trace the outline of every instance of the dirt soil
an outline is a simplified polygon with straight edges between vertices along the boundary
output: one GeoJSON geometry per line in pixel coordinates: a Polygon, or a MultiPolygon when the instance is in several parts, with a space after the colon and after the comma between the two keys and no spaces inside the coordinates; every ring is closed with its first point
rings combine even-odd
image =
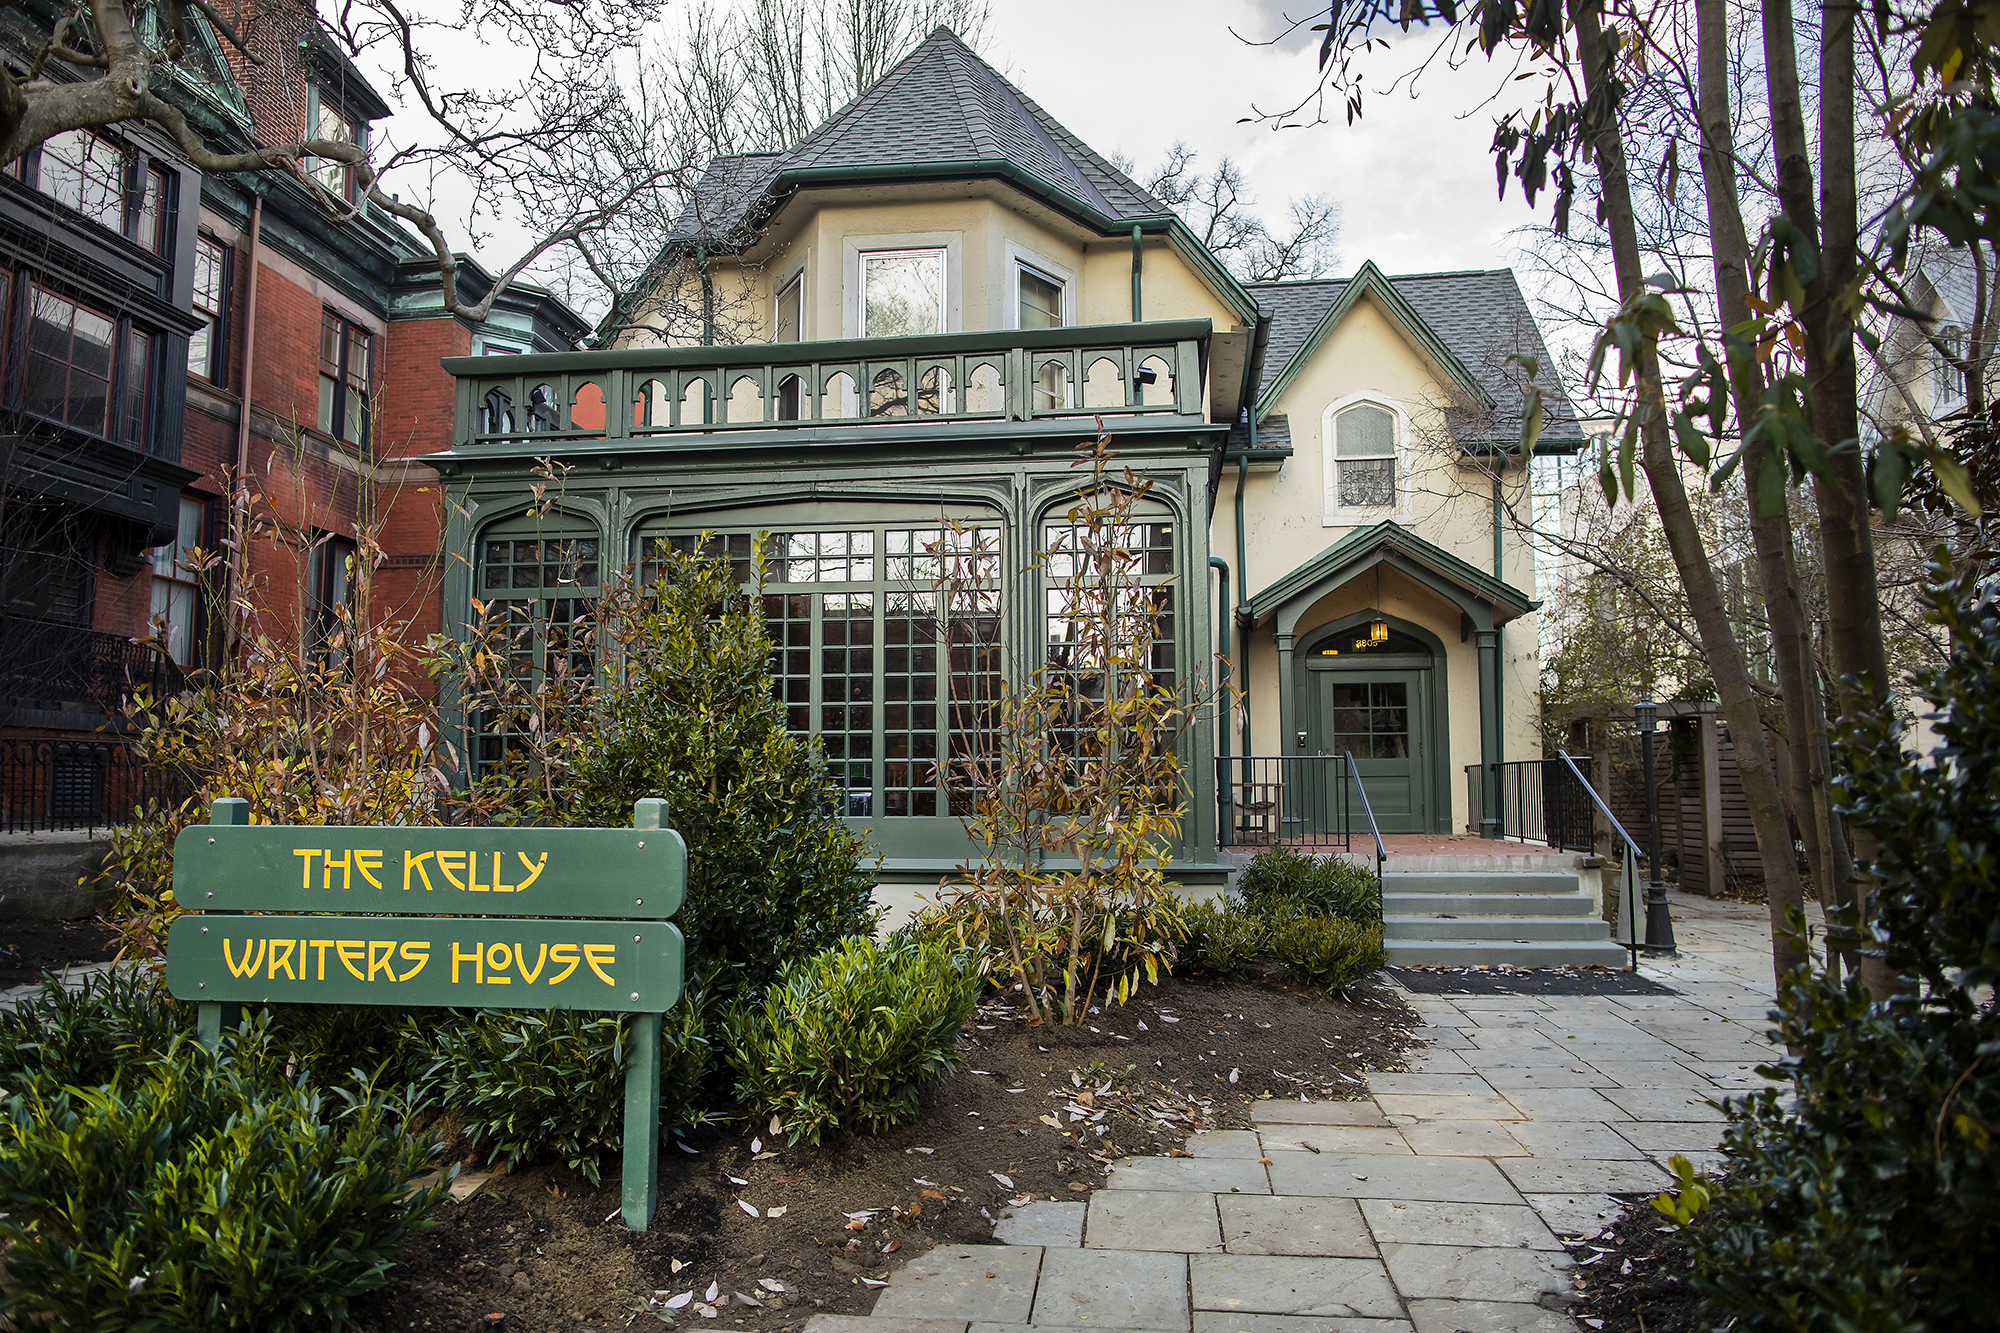
{"type": "Polygon", "coordinates": [[[1629,1196],[1625,1213],[1600,1236],[1566,1244],[1575,1263],[1578,1303],[1569,1309],[1585,1326],[1606,1333],[1701,1333],[1710,1326],[1699,1317],[1699,1297],[1688,1281],[1692,1260],[1689,1251],[1650,1203],[1651,1196],[1629,1196]]]}
{"type": "Polygon", "coordinates": [[[1400,1068],[1416,1018],[1389,990],[1364,988],[1332,1000],[1278,986],[1172,980],[1073,1029],[1032,1028],[1003,1002],[985,1006],[963,1042],[968,1067],[943,1085],[923,1116],[884,1135],[787,1148],[763,1123],[697,1131],[663,1157],[660,1212],[646,1233],[627,1232],[620,1218],[616,1162],[598,1187],[560,1165],[496,1177],[466,1199],[441,1205],[438,1224],[407,1245],[387,1287],[360,1300],[354,1313],[360,1330],[505,1328],[510,1333],[572,1333],[652,1326],[667,1316],[772,1333],[791,1333],[817,1312],[866,1314],[887,1274],[936,1245],[990,1242],[994,1220],[1011,1204],[1086,1197],[1120,1155],[1180,1154],[1190,1133],[1248,1126],[1250,1105],[1259,1097],[1341,1099],[1362,1095],[1362,1070],[1400,1068]]]}
{"type": "Polygon", "coordinates": [[[116,939],[108,928],[94,920],[0,920],[0,990],[39,981],[46,970],[58,969],[77,963],[109,961],[116,955],[116,939]]]}

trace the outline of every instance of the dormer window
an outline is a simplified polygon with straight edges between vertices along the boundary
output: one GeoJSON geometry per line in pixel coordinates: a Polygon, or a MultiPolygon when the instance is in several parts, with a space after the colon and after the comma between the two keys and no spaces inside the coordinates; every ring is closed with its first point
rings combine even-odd
{"type": "MultiPolygon", "coordinates": [[[[365,126],[359,125],[315,87],[311,100],[312,137],[317,140],[346,144],[366,145],[365,126]]],[[[308,169],[316,181],[329,193],[344,201],[353,202],[356,197],[356,172],[351,164],[330,159],[308,158],[308,169]]]]}

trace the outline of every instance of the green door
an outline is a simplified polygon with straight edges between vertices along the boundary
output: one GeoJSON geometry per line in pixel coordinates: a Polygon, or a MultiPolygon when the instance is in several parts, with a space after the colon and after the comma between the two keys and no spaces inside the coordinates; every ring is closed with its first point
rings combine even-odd
{"type": "MultiPolygon", "coordinates": [[[[1307,753],[1350,754],[1378,824],[1383,832],[1429,832],[1432,806],[1428,719],[1424,716],[1429,673],[1421,670],[1350,670],[1312,670],[1316,706],[1308,723],[1307,753]]],[[[1355,829],[1367,827],[1359,793],[1349,790],[1350,818],[1355,829]]]]}

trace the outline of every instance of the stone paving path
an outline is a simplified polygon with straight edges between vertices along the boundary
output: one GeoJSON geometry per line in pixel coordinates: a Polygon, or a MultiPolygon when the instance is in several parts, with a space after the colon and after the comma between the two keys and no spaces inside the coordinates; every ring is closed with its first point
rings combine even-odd
{"type": "Polygon", "coordinates": [[[1641,967],[1678,994],[1569,997],[1409,995],[1426,1023],[1408,1072],[1371,1074],[1365,1101],[1304,1103],[1268,1099],[1253,1106],[1254,1130],[1208,1132],[1189,1141],[1192,1158],[1126,1158],[1087,1202],[1034,1203],[1001,1218],[994,1245],[941,1246],[899,1270],[869,1317],[816,1316],[807,1333],[1025,1333],[1029,1330],[1147,1330],[1153,1333],[1576,1333],[1561,1306],[1572,1285],[1559,1237],[1596,1231],[1619,1206],[1612,1194],[1656,1190],[1668,1183],[1667,1157],[1713,1160],[1722,1116],[1708,1101],[1762,1086],[1753,1067],[1771,1053],[1762,1035],[1772,991],[1764,909],[1673,896],[1680,957],[1641,967]]]}

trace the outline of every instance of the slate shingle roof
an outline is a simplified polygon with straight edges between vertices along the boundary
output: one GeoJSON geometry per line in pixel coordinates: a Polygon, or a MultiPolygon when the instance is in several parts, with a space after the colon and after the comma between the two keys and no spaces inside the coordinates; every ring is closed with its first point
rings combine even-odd
{"type": "MultiPolygon", "coordinates": [[[[1490,428],[1495,435],[1519,437],[1522,371],[1505,360],[1514,352],[1535,357],[1541,366],[1537,379],[1545,395],[1544,441],[1550,445],[1576,445],[1584,439],[1573,409],[1555,377],[1555,366],[1511,269],[1389,276],[1389,282],[1494,400],[1495,410],[1490,428]]],[[[1274,314],[1265,362],[1265,382],[1269,385],[1304,348],[1309,335],[1349,284],[1345,279],[1248,284],[1249,291],[1274,314]]]]}
{"type": "Polygon", "coordinates": [[[720,158],[711,163],[672,236],[682,240],[707,240],[719,248],[744,242],[758,223],[758,209],[779,174],[785,170],[980,161],[1009,163],[1048,187],[1113,220],[1162,216],[1168,208],[1086,145],[1013,86],[947,28],[940,27],[878,81],[787,152],[720,158]]]}

